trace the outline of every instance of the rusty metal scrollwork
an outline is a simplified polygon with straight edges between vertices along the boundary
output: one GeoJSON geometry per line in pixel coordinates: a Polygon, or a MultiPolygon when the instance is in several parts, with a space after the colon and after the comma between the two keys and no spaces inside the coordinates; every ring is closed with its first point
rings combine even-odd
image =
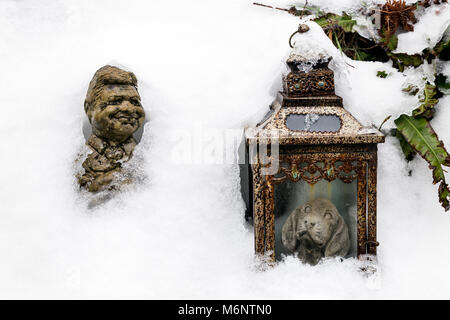
{"type": "Polygon", "coordinates": [[[333,160],[311,161],[305,161],[300,162],[282,163],[279,168],[278,173],[274,176],[273,181],[275,184],[279,184],[283,182],[288,178],[293,182],[297,182],[303,180],[310,184],[314,184],[324,179],[330,182],[339,179],[345,183],[350,183],[358,178],[358,169],[360,165],[360,162],[356,160],[333,160]]]}

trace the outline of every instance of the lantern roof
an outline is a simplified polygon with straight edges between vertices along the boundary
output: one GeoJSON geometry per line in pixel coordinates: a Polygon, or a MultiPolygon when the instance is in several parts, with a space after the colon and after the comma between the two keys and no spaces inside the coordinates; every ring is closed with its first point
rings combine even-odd
{"type": "Polygon", "coordinates": [[[365,127],[343,107],[342,98],[336,95],[334,89],[334,72],[327,67],[332,57],[321,55],[313,60],[308,60],[293,52],[289,56],[286,62],[291,72],[283,76],[283,91],[278,93],[277,99],[272,103],[270,110],[259,124],[254,128],[246,129],[246,136],[249,143],[268,142],[272,139],[277,138],[280,145],[354,144],[374,144],[384,142],[385,137],[378,129],[365,127]]]}

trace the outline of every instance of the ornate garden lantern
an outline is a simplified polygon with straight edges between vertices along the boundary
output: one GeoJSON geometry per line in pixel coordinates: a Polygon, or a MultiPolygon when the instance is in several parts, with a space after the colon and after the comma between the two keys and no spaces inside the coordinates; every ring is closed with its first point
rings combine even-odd
{"type": "Polygon", "coordinates": [[[268,254],[272,261],[280,259],[282,254],[295,254],[304,262],[315,264],[322,258],[331,256],[358,257],[367,254],[376,255],[377,241],[376,236],[377,144],[384,142],[384,136],[375,128],[364,128],[343,106],[342,98],[334,94],[334,72],[328,68],[330,57],[320,56],[314,61],[308,61],[293,52],[286,61],[291,71],[283,77],[283,87],[266,118],[254,128],[248,129],[246,135],[250,163],[249,174],[249,213],[253,218],[256,253],[262,255],[268,254]]]}

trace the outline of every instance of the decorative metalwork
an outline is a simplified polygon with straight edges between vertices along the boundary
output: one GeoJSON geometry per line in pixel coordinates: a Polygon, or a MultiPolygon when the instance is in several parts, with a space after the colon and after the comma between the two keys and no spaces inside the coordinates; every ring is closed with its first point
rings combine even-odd
{"type": "Polygon", "coordinates": [[[302,72],[292,72],[287,75],[284,80],[285,85],[284,90],[288,95],[292,97],[313,96],[330,95],[334,94],[334,74],[332,70],[323,68],[324,69],[314,69],[308,73],[302,72]]]}
{"type": "Polygon", "coordinates": [[[309,162],[303,162],[281,163],[280,164],[278,172],[274,175],[273,182],[277,184],[284,182],[288,177],[292,182],[296,182],[303,180],[312,185],[323,179],[330,182],[339,179],[345,183],[350,183],[358,178],[358,166],[361,165],[359,160],[356,159],[343,161],[337,160],[324,159],[323,161],[309,162]]]}

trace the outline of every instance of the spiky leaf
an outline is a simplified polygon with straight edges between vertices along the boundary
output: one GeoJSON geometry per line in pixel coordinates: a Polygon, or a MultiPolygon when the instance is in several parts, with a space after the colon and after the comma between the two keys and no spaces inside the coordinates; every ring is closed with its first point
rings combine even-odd
{"type": "Polygon", "coordinates": [[[426,84],[424,90],[424,94],[423,98],[419,100],[422,104],[412,112],[412,115],[417,118],[418,117],[423,117],[427,119],[427,120],[431,120],[433,116],[434,111],[434,107],[438,102],[438,100],[434,98],[437,95],[436,86],[430,84],[426,84]]]}

